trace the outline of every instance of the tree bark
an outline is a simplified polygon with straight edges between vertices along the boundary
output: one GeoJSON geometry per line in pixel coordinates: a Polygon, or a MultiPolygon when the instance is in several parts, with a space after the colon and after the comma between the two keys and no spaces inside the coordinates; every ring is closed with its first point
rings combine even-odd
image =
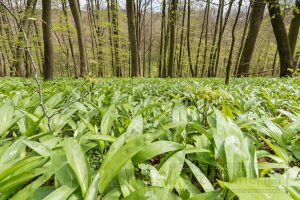
{"type": "Polygon", "coordinates": [[[86,75],[87,75],[87,58],[85,48],[85,43],[83,34],[81,17],[78,2],[77,0],[69,0],[70,7],[74,20],[77,34],[78,40],[79,51],[80,57],[80,76],[83,77],[86,75]]]}
{"type": "Polygon", "coordinates": [[[271,20],[271,22],[275,36],[277,44],[280,60],[280,77],[282,77],[291,76],[292,74],[290,70],[291,69],[293,68],[293,58],[290,46],[288,37],[283,20],[280,7],[278,0],[270,0],[269,3],[268,8],[271,20]]]}
{"type": "Polygon", "coordinates": [[[297,41],[299,31],[300,23],[300,0],[296,0],[295,7],[293,13],[293,19],[292,17],[290,28],[288,38],[289,36],[289,41],[292,55],[294,56],[295,52],[295,49],[297,41]]]}
{"type": "Polygon", "coordinates": [[[174,60],[175,48],[175,39],[176,23],[176,14],[177,10],[178,0],[172,0],[171,3],[171,7],[169,16],[170,22],[169,20],[170,28],[170,42],[169,57],[167,73],[168,78],[169,77],[173,77],[174,60]]]}
{"type": "Polygon", "coordinates": [[[136,25],[134,19],[134,1],[130,0],[126,0],[127,19],[128,21],[128,30],[130,46],[131,56],[131,77],[134,77],[139,76],[138,57],[137,41],[136,30],[136,25]]]}
{"type": "Polygon", "coordinates": [[[233,53],[235,42],[235,32],[236,28],[240,13],[242,4],[242,0],[240,0],[239,3],[238,9],[234,23],[232,29],[232,39],[229,55],[228,62],[226,68],[226,75],[225,84],[228,85],[230,80],[230,75],[232,63],[232,59],[233,53]]]}
{"type": "Polygon", "coordinates": [[[266,3],[265,4],[265,0],[256,0],[252,2],[252,9],[250,19],[250,24],[249,29],[245,43],[241,57],[240,63],[238,67],[237,74],[238,77],[246,76],[249,72],[250,67],[250,63],[259,31],[263,17],[266,3]]]}
{"type": "Polygon", "coordinates": [[[44,55],[43,72],[43,76],[45,81],[54,79],[53,78],[54,72],[54,65],[53,67],[54,61],[53,51],[52,32],[51,27],[52,23],[52,19],[51,15],[52,15],[51,5],[51,1],[49,0],[42,0],[42,17],[43,21],[42,25],[43,31],[44,51],[44,55]]]}
{"type": "Polygon", "coordinates": [[[119,49],[119,34],[118,17],[118,4],[117,0],[111,0],[111,5],[112,17],[113,35],[114,54],[115,60],[115,72],[117,77],[121,77],[122,75],[121,67],[120,66],[119,49]]]}

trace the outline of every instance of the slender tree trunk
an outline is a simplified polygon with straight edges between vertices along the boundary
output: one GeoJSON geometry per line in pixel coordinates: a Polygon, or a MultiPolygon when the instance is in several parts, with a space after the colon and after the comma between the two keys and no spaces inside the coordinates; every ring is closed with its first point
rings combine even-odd
{"type": "Polygon", "coordinates": [[[175,43],[176,37],[175,39],[176,23],[176,14],[177,10],[178,0],[171,0],[171,7],[169,16],[170,22],[170,41],[169,58],[168,65],[167,76],[169,77],[173,77],[174,61],[175,47],[175,43]]]}
{"type": "Polygon", "coordinates": [[[85,47],[85,43],[83,33],[81,18],[79,5],[77,0],[69,0],[70,7],[74,20],[77,34],[78,40],[79,51],[80,57],[80,76],[83,77],[86,75],[87,75],[87,59],[85,47]]]}
{"type": "Polygon", "coordinates": [[[74,50],[73,43],[70,29],[69,25],[68,14],[66,8],[66,0],[62,0],[62,8],[64,16],[67,32],[68,41],[70,49],[73,62],[73,69],[75,77],[78,77],[77,69],[76,64],[77,66],[74,50]]]}
{"type": "Polygon", "coordinates": [[[244,26],[243,33],[240,46],[239,48],[238,55],[236,59],[234,73],[235,76],[237,73],[238,67],[240,63],[241,55],[242,54],[245,42],[245,39],[248,28],[249,22],[250,13],[251,9],[251,5],[250,7],[249,5],[246,18],[244,26]]]}
{"type": "Polygon", "coordinates": [[[294,56],[295,52],[295,49],[297,41],[299,31],[300,23],[300,0],[296,0],[295,5],[295,7],[293,13],[293,19],[292,17],[290,28],[288,38],[289,36],[289,41],[292,55],[294,56]]]}
{"type": "Polygon", "coordinates": [[[239,4],[238,9],[234,23],[232,29],[232,39],[229,55],[228,62],[226,68],[226,75],[225,84],[228,85],[230,80],[230,74],[232,63],[233,52],[235,43],[235,32],[239,17],[241,9],[242,4],[242,0],[239,0],[239,4]]]}
{"type": "Polygon", "coordinates": [[[187,0],[184,0],[183,14],[182,19],[181,31],[180,40],[180,45],[179,50],[178,61],[177,66],[178,76],[182,76],[181,72],[180,74],[182,67],[182,53],[184,33],[185,19],[186,8],[187,0]]]}
{"type": "Polygon", "coordinates": [[[163,59],[166,59],[163,56],[164,39],[165,29],[166,13],[166,0],[162,0],[162,12],[161,25],[160,42],[159,58],[158,69],[158,77],[161,77],[162,75],[162,67],[163,59]]]}
{"type": "Polygon", "coordinates": [[[43,70],[44,80],[51,80],[53,79],[54,71],[54,65],[53,67],[54,61],[53,51],[52,34],[51,26],[52,24],[52,19],[51,15],[52,15],[51,5],[51,1],[49,0],[42,0],[42,17],[43,21],[42,25],[43,29],[44,52],[44,59],[43,70]]]}
{"type": "Polygon", "coordinates": [[[195,77],[195,73],[194,73],[192,61],[191,49],[190,44],[190,24],[191,18],[190,20],[191,16],[191,4],[190,0],[188,0],[188,12],[187,29],[187,47],[188,59],[189,67],[192,77],[195,77]]]}
{"type": "Polygon", "coordinates": [[[114,52],[116,75],[117,77],[121,77],[122,76],[121,65],[120,67],[119,49],[119,33],[118,16],[118,4],[117,0],[111,0],[111,4],[112,18],[113,38],[114,52]]]}
{"type": "Polygon", "coordinates": [[[271,19],[271,22],[277,43],[278,50],[280,59],[280,77],[291,76],[292,74],[290,70],[291,69],[293,68],[293,58],[290,46],[288,37],[283,20],[280,7],[278,0],[270,0],[268,8],[271,19]]]}
{"type": "Polygon", "coordinates": [[[127,19],[128,21],[128,31],[130,44],[131,56],[131,77],[134,77],[139,76],[138,57],[137,41],[136,30],[136,25],[134,21],[134,2],[131,0],[126,0],[127,19]]]}
{"type": "Polygon", "coordinates": [[[209,24],[210,8],[210,1],[208,1],[207,4],[206,22],[205,29],[206,29],[205,36],[205,46],[203,58],[203,64],[201,72],[201,79],[204,75],[204,72],[206,68],[207,53],[208,47],[208,32],[209,24]]]}
{"type": "Polygon", "coordinates": [[[151,69],[152,53],[152,44],[153,40],[152,42],[153,38],[152,40],[153,36],[153,2],[154,1],[150,0],[150,33],[149,46],[148,61],[148,76],[150,79],[151,75],[151,69]]]}
{"type": "MultiPolygon", "coordinates": [[[[222,42],[224,32],[227,25],[228,21],[232,8],[234,1],[235,0],[231,0],[228,7],[225,18],[224,23],[222,22],[223,17],[221,17],[220,29],[219,33],[217,46],[216,50],[214,54],[214,58],[215,62],[212,76],[216,76],[218,72],[218,68],[220,55],[222,42]]],[[[222,10],[221,15],[223,15],[224,5],[222,5],[221,12],[222,10]]],[[[222,4],[224,4],[224,1],[222,1],[222,4]]]]}
{"type": "MultiPolygon", "coordinates": [[[[16,75],[18,76],[22,76],[23,57],[24,54],[23,47],[24,40],[22,30],[19,30],[18,35],[18,40],[14,62],[14,66],[16,70],[16,75]]],[[[27,29],[28,23],[28,19],[34,9],[34,8],[36,4],[36,0],[27,0],[26,5],[26,9],[25,7],[24,13],[21,18],[20,23],[23,28],[23,29],[27,29]]]]}
{"type": "Polygon", "coordinates": [[[196,56],[195,71],[195,75],[197,78],[198,72],[199,62],[200,52],[202,41],[202,39],[205,27],[205,23],[207,19],[206,18],[208,8],[207,7],[207,3],[205,9],[205,10],[203,18],[203,22],[202,24],[201,31],[198,44],[196,56]]]}
{"type": "Polygon", "coordinates": [[[265,0],[256,0],[252,2],[252,9],[250,19],[250,25],[249,29],[245,43],[242,54],[240,63],[237,71],[237,75],[238,77],[245,76],[249,73],[250,65],[250,63],[254,49],[257,38],[261,24],[263,18],[266,2],[265,4],[265,0]]]}
{"type": "Polygon", "coordinates": [[[209,63],[208,73],[208,77],[212,77],[213,75],[214,65],[215,63],[214,56],[216,49],[216,42],[218,30],[220,18],[224,17],[222,15],[221,17],[222,3],[223,0],[219,0],[219,5],[217,13],[216,20],[214,27],[215,27],[214,30],[212,45],[210,52],[209,63]]]}

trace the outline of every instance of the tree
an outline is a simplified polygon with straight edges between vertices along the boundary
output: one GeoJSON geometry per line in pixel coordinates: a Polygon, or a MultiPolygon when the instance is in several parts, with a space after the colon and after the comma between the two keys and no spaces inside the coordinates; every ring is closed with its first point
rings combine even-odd
{"type": "Polygon", "coordinates": [[[119,49],[119,35],[118,18],[118,4],[117,0],[111,0],[111,4],[112,18],[112,22],[113,36],[114,54],[115,52],[114,58],[115,56],[115,70],[116,68],[115,74],[117,77],[121,77],[122,75],[121,67],[120,66],[119,49]]]}
{"type": "Polygon", "coordinates": [[[42,25],[43,31],[44,51],[44,55],[43,72],[44,80],[51,80],[53,79],[54,69],[54,65],[53,67],[54,61],[53,51],[52,32],[51,27],[52,23],[52,19],[51,14],[52,16],[51,1],[49,0],[42,0],[42,18],[43,22],[42,25]]]}
{"type": "Polygon", "coordinates": [[[130,45],[131,59],[131,77],[134,77],[139,76],[138,56],[137,40],[136,31],[136,25],[134,19],[134,1],[130,0],[126,0],[127,19],[128,21],[128,32],[130,45]]]}
{"type": "Polygon", "coordinates": [[[167,74],[168,77],[173,77],[174,60],[175,50],[175,41],[176,23],[176,14],[177,10],[178,0],[171,0],[171,6],[169,16],[170,35],[169,55],[168,65],[167,74]]]}
{"type": "Polygon", "coordinates": [[[297,41],[299,31],[300,23],[300,0],[296,0],[295,7],[293,11],[293,19],[292,17],[290,28],[288,38],[289,36],[289,41],[292,55],[294,56],[295,52],[295,49],[297,41]]]}
{"type": "MultiPolygon", "coordinates": [[[[23,57],[24,53],[23,49],[22,48],[22,43],[24,43],[24,40],[22,30],[19,30],[18,35],[18,41],[16,49],[15,57],[14,62],[14,67],[16,71],[16,75],[18,76],[22,76],[23,57]]],[[[26,7],[23,14],[22,14],[20,22],[21,26],[25,29],[27,29],[29,25],[28,20],[29,17],[34,9],[34,8],[36,5],[37,0],[27,0],[26,5],[26,7]]]]}
{"type": "Polygon", "coordinates": [[[159,55],[158,72],[158,76],[161,77],[162,75],[162,68],[163,60],[165,59],[163,55],[164,38],[165,32],[166,15],[166,0],[162,0],[162,11],[161,22],[160,39],[160,44],[159,55]]]}
{"type": "Polygon", "coordinates": [[[235,34],[236,28],[240,13],[242,4],[242,0],[239,0],[239,4],[238,9],[234,23],[232,29],[232,34],[231,32],[232,40],[229,54],[228,61],[226,68],[226,75],[225,84],[229,84],[231,68],[232,64],[232,59],[234,47],[236,38],[235,34]]]}
{"type": "Polygon", "coordinates": [[[86,75],[87,75],[87,58],[85,48],[85,43],[83,35],[82,25],[81,16],[79,5],[77,0],[69,0],[70,7],[74,20],[77,34],[79,50],[80,58],[80,76],[82,77],[86,75]]]}
{"type": "Polygon", "coordinates": [[[293,58],[290,46],[288,37],[283,20],[281,13],[281,9],[278,0],[270,0],[269,3],[268,8],[272,26],[274,34],[276,39],[280,60],[280,77],[291,76],[292,74],[290,70],[291,69],[293,68],[293,58]]]}
{"type": "Polygon", "coordinates": [[[250,67],[250,63],[254,49],[258,35],[261,24],[263,18],[265,7],[266,5],[265,0],[254,0],[252,3],[252,10],[250,16],[250,24],[249,29],[245,43],[241,57],[240,63],[238,67],[237,74],[238,77],[245,76],[247,76],[249,72],[250,67]]]}

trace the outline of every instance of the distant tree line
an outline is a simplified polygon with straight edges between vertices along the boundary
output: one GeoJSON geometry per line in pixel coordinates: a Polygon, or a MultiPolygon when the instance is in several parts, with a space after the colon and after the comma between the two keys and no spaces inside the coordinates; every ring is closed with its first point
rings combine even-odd
{"type": "Polygon", "coordinates": [[[30,77],[34,74],[28,56],[24,51],[25,42],[22,31],[26,32],[34,60],[39,67],[38,71],[47,81],[59,76],[82,77],[86,76],[105,77],[226,77],[227,84],[231,76],[239,77],[258,76],[292,76],[299,66],[300,56],[300,48],[298,39],[300,23],[300,1],[258,0],[247,1],[241,0],[141,0],[88,0],[84,1],[74,0],[0,0],[0,76],[30,77]],[[5,6],[17,17],[23,29],[19,28],[5,6]]]}

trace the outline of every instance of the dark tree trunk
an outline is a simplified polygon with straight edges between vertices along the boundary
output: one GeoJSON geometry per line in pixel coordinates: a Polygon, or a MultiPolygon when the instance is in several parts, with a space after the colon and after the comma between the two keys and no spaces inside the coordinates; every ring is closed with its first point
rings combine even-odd
{"type": "MultiPolygon", "coordinates": [[[[22,30],[19,30],[18,36],[18,40],[14,62],[14,67],[16,71],[16,75],[18,76],[22,76],[23,60],[24,52],[22,44],[24,39],[23,36],[22,30]]],[[[34,9],[34,8],[36,4],[36,0],[27,0],[25,9],[24,14],[20,22],[20,23],[23,28],[23,29],[27,29],[28,23],[28,18],[34,9]]]]}
{"type": "Polygon", "coordinates": [[[257,38],[261,24],[263,18],[266,2],[265,4],[265,0],[256,0],[252,2],[252,9],[250,19],[250,24],[249,29],[245,43],[241,57],[240,63],[238,67],[237,74],[238,77],[245,76],[249,73],[250,65],[250,63],[254,49],[257,38]]]}
{"type": "Polygon", "coordinates": [[[188,59],[189,67],[192,77],[196,76],[195,75],[193,68],[192,59],[191,51],[190,42],[190,24],[191,18],[190,20],[191,16],[191,4],[190,0],[188,0],[188,14],[187,29],[187,47],[188,59]]]}
{"type": "Polygon", "coordinates": [[[87,58],[85,49],[85,45],[83,33],[82,26],[81,18],[79,5],[77,0],[69,0],[70,7],[74,20],[77,34],[78,40],[79,49],[80,59],[80,76],[82,77],[86,75],[87,75],[87,58]]]}
{"type": "Polygon", "coordinates": [[[112,17],[113,35],[114,54],[115,62],[115,72],[117,77],[121,77],[122,75],[121,67],[120,66],[119,49],[119,34],[118,17],[118,4],[117,0],[111,0],[111,5],[112,17]]]}
{"type": "Polygon", "coordinates": [[[299,31],[300,23],[300,0],[296,0],[294,12],[293,10],[293,19],[292,17],[290,28],[288,38],[289,36],[289,41],[292,55],[294,56],[295,52],[295,49],[297,41],[299,31]]]}
{"type": "Polygon", "coordinates": [[[276,40],[280,59],[280,77],[282,77],[291,76],[292,74],[290,70],[291,69],[293,68],[293,58],[290,46],[288,37],[283,20],[280,7],[278,0],[270,0],[268,8],[271,20],[272,25],[276,40]]]}
{"type": "Polygon", "coordinates": [[[175,40],[176,40],[175,36],[176,28],[176,14],[177,10],[178,0],[172,0],[171,3],[171,7],[169,15],[170,33],[170,42],[169,57],[167,73],[168,78],[169,77],[173,77],[174,62],[175,46],[175,40]]]}
{"type": "Polygon", "coordinates": [[[162,75],[162,68],[163,58],[164,60],[163,55],[164,38],[165,30],[165,26],[166,16],[165,18],[166,12],[166,0],[162,0],[162,12],[161,25],[160,42],[159,58],[158,69],[158,77],[161,77],[162,75]]]}
{"type": "Polygon", "coordinates": [[[186,5],[186,1],[188,0],[184,0],[183,14],[182,19],[181,29],[180,42],[179,52],[177,66],[178,76],[182,76],[181,72],[182,66],[182,55],[183,45],[184,31],[185,21],[186,5]]]}
{"type": "Polygon", "coordinates": [[[130,46],[131,56],[131,77],[134,77],[139,76],[138,57],[137,41],[136,30],[136,26],[134,18],[134,1],[130,0],[126,0],[126,5],[128,24],[128,30],[130,46]]]}
{"type": "Polygon", "coordinates": [[[235,42],[235,32],[236,28],[240,13],[242,4],[242,0],[240,0],[239,3],[238,9],[234,23],[232,29],[232,39],[229,55],[228,62],[226,68],[226,75],[225,84],[228,85],[230,80],[230,74],[232,65],[232,61],[233,53],[235,42]]]}
{"type": "Polygon", "coordinates": [[[53,50],[52,35],[51,24],[52,26],[52,19],[51,14],[52,16],[51,5],[51,1],[49,0],[42,0],[42,17],[43,21],[42,25],[43,31],[44,51],[44,55],[43,72],[44,80],[52,80],[53,78],[54,70],[53,66],[54,62],[53,50]]]}

